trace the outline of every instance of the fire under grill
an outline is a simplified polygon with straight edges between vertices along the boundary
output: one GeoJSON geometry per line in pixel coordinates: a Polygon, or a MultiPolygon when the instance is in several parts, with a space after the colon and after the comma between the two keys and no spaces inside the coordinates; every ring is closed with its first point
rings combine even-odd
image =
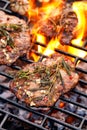
{"type": "MultiPolygon", "coordinates": [[[[3,66],[5,65],[0,66],[0,130],[17,130],[21,129],[22,130],[32,130],[30,129],[37,130],[41,129],[44,130],[87,130],[87,83],[86,79],[79,79],[79,85],[76,86],[75,89],[72,90],[66,94],[61,96],[55,105],[50,108],[40,108],[30,107],[26,107],[26,105],[20,101],[10,92],[9,87],[9,82],[12,78],[13,80],[13,76],[5,72],[7,71],[4,71],[11,68],[13,71],[21,69],[20,63],[19,62],[26,64],[29,64],[35,62],[32,60],[27,60],[26,57],[20,57],[19,60],[18,64],[14,64],[11,66],[3,66]]],[[[75,65],[76,63],[76,68],[75,68],[77,72],[87,76],[87,68],[86,66],[86,70],[83,65],[83,69],[78,66],[77,65],[78,60],[87,66],[87,57],[86,58],[82,58],[75,55],[76,54],[73,55],[67,52],[57,49],[54,50],[57,52],[66,55],[74,59],[75,65]]],[[[6,0],[0,0],[0,9],[4,11],[13,15],[17,15],[20,17],[18,14],[13,13],[10,11],[9,2],[6,0]]],[[[85,42],[83,46],[84,47],[80,47],[75,45],[68,45],[73,47],[84,51],[87,52],[87,42],[85,42]]],[[[32,50],[33,52],[39,56],[40,56],[39,61],[41,61],[41,60],[46,57],[44,55],[39,53],[35,50],[32,50]]],[[[36,43],[36,45],[43,45],[40,43],[36,43]]]]}

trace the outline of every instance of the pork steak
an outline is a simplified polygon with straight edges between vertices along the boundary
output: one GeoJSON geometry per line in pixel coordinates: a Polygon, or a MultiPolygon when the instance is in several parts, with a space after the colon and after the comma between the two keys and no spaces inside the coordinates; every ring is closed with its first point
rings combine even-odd
{"type": "Polygon", "coordinates": [[[27,26],[26,22],[23,20],[15,16],[10,15],[5,13],[2,11],[0,11],[0,64],[11,64],[17,60],[20,56],[22,56],[27,53],[27,52],[31,45],[30,44],[30,39],[29,28],[27,26]]]}
{"type": "Polygon", "coordinates": [[[67,92],[71,89],[75,87],[75,86],[78,82],[79,78],[78,74],[76,73],[74,68],[75,68],[74,64],[65,56],[63,56],[60,54],[53,54],[53,55],[45,59],[41,62],[29,64],[25,66],[22,70],[18,71],[16,76],[15,77],[10,83],[10,87],[11,91],[15,94],[18,99],[24,102],[29,106],[35,106],[37,107],[42,106],[46,106],[48,107],[54,105],[54,104],[58,99],[60,96],[61,95],[67,92]]]}

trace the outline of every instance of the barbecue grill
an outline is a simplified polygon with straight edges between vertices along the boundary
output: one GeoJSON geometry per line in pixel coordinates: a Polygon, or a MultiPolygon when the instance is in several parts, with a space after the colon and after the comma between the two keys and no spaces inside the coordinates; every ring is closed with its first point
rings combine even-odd
{"type": "MultiPolygon", "coordinates": [[[[87,130],[87,94],[77,89],[77,87],[66,94],[61,96],[55,105],[48,109],[46,108],[43,109],[41,108],[28,107],[23,103],[17,99],[16,98],[10,91],[9,88],[9,81],[14,78],[13,77],[7,73],[2,70],[3,66],[1,66],[0,69],[0,130],[20,130],[18,129],[25,130],[32,130],[30,129],[37,130],[62,130],[87,130]],[[59,105],[62,104],[63,104],[63,106],[59,105]],[[4,83],[1,82],[5,81],[4,82],[4,83]],[[59,116],[60,114],[61,118],[59,116]]],[[[7,13],[21,17],[21,16],[15,13],[11,12],[9,5],[9,1],[5,0],[0,0],[0,9],[6,12],[7,13]]],[[[87,59],[76,56],[75,54],[73,55],[67,52],[57,49],[54,50],[57,52],[66,55],[73,58],[76,65],[78,61],[85,62],[83,63],[87,64],[87,59]]],[[[86,41],[82,47],[74,45],[69,45],[73,47],[84,51],[87,52],[87,43],[86,41]]],[[[20,61],[24,63],[29,64],[33,63],[34,61],[30,59],[31,60],[26,59],[26,57],[22,57],[21,56],[20,61]]],[[[87,86],[87,81],[83,80],[84,79],[79,79],[79,83],[82,88],[85,86],[85,89],[87,86]]],[[[76,71],[84,74],[87,75],[87,70],[81,69],[83,68],[75,67],[76,71]]],[[[15,70],[19,70],[21,66],[17,65],[13,64],[13,65],[7,67],[14,69],[15,70]]],[[[39,53],[35,50],[31,50],[35,53],[40,56],[39,62],[40,61],[45,57],[44,55],[39,53]]],[[[36,43],[36,45],[43,45],[40,43],[36,43]]]]}

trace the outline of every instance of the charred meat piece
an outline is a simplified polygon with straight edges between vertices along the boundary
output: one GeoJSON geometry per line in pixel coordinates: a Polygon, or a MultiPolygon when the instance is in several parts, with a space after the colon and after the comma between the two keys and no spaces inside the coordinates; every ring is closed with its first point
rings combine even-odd
{"type": "Polygon", "coordinates": [[[0,11],[0,64],[11,64],[17,60],[20,56],[22,56],[27,53],[27,51],[30,47],[30,39],[29,30],[25,21],[14,16],[9,16],[11,15],[6,14],[2,11],[0,11]]]}
{"type": "Polygon", "coordinates": [[[41,62],[35,63],[30,64],[24,67],[22,70],[18,71],[17,75],[15,77],[10,83],[10,87],[11,91],[15,94],[17,98],[24,102],[29,106],[37,106],[35,107],[44,106],[52,106],[58,99],[62,94],[67,92],[71,89],[75,87],[75,86],[78,82],[79,77],[77,73],[75,72],[74,71],[74,66],[72,62],[64,56],[63,56],[59,54],[55,54],[50,57],[45,59],[41,62]]]}

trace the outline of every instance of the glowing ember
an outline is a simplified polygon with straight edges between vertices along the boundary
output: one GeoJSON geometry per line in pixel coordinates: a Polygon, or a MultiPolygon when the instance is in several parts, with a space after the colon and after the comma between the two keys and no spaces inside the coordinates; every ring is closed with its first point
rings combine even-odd
{"type": "MultiPolygon", "coordinates": [[[[37,42],[45,45],[46,47],[47,48],[40,46],[42,45],[37,45],[38,52],[48,56],[54,53],[55,53],[55,49],[59,49],[74,55],[78,56],[83,57],[86,55],[87,55],[87,52],[80,49],[75,48],[65,44],[63,45],[62,46],[60,37],[63,32],[62,28],[64,28],[60,25],[57,26],[56,19],[60,21],[60,18],[62,14],[62,12],[64,8],[65,4],[68,4],[63,0],[59,0],[61,1],[55,0],[38,0],[38,2],[37,2],[34,0],[30,0],[30,7],[28,11],[28,13],[30,20],[33,24],[33,26],[29,28],[31,28],[31,34],[34,38],[33,42],[37,42]],[[43,33],[44,28],[46,29],[44,31],[46,34],[43,33]],[[46,31],[49,31],[49,35],[47,34],[48,32],[46,31]],[[52,30],[53,32],[53,37],[52,34],[52,30]],[[50,25],[47,24],[51,23],[50,24],[50,25]],[[44,27],[43,29],[43,25],[44,27]],[[40,30],[41,29],[43,30],[40,30]],[[54,34],[55,33],[57,34],[54,34]],[[47,35],[49,36],[46,36],[47,35]]],[[[72,7],[73,12],[75,13],[78,21],[77,20],[77,24],[72,31],[73,38],[72,39],[70,42],[70,44],[71,44],[82,47],[84,44],[85,39],[87,36],[87,19],[86,21],[87,13],[87,2],[85,1],[79,1],[77,2],[73,2],[72,7]]],[[[35,61],[38,61],[39,57],[36,54],[32,53],[31,54],[35,61]]],[[[67,35],[66,37],[68,37],[67,35]]]]}

